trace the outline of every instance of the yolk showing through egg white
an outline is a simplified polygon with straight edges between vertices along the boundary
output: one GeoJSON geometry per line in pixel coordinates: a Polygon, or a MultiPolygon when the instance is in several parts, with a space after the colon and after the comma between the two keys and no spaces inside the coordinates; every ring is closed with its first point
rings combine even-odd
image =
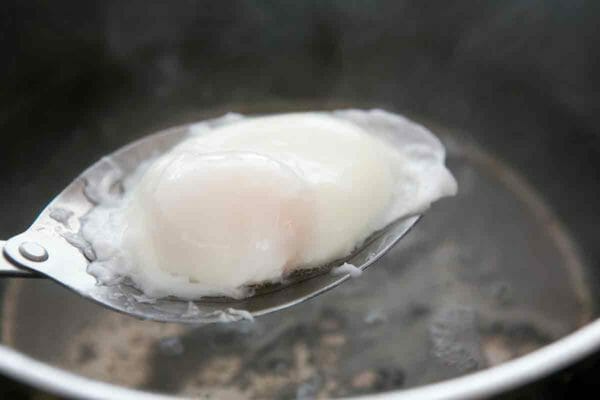
{"type": "Polygon", "coordinates": [[[305,182],[293,171],[280,162],[258,154],[241,152],[202,154],[184,151],[178,151],[171,156],[162,158],[148,170],[135,190],[126,211],[126,217],[129,227],[125,234],[124,246],[132,250],[139,264],[156,268],[174,275],[189,277],[192,282],[208,283],[216,288],[234,288],[247,284],[274,280],[281,276],[282,266],[292,266],[304,251],[314,219],[313,196],[305,182]]]}
{"type": "MultiPolygon", "coordinates": [[[[244,297],[246,285],[267,282],[277,282],[294,269],[316,267],[348,255],[370,235],[395,220],[425,210],[433,200],[456,193],[456,182],[444,166],[444,150],[437,138],[423,128],[401,117],[380,111],[349,110],[331,113],[301,113],[241,119],[210,129],[205,124],[195,125],[199,132],[157,159],[149,166],[117,206],[111,205],[111,212],[91,211],[88,221],[112,215],[116,230],[114,248],[98,257],[103,266],[115,273],[129,276],[138,287],[150,296],[160,297],[170,295],[186,298],[213,295],[244,297]]],[[[86,237],[94,246],[100,232],[83,228],[86,237]]]]}

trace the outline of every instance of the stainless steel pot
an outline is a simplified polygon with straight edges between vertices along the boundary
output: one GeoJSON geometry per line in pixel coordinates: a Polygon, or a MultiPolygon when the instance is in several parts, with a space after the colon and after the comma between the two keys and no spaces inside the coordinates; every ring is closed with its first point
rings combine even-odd
{"type": "Polygon", "coordinates": [[[409,236],[380,265],[329,294],[286,312],[259,319],[256,324],[217,325],[190,327],[139,321],[112,313],[67,292],[48,281],[0,281],[0,368],[4,374],[52,392],[83,398],[142,398],[152,392],[167,396],[265,397],[300,398],[373,395],[418,398],[470,398],[502,392],[537,379],[594,351],[600,344],[600,326],[597,322],[599,248],[595,246],[600,218],[596,206],[600,144],[597,126],[599,82],[596,72],[600,53],[594,44],[594,31],[600,19],[600,7],[592,2],[515,1],[466,3],[373,1],[368,3],[333,1],[269,4],[248,1],[202,2],[52,2],[20,1],[8,6],[0,20],[6,29],[0,44],[7,61],[3,66],[0,108],[3,144],[0,165],[4,172],[0,234],[6,237],[23,230],[49,199],[95,159],[144,134],[229,111],[258,112],[355,107],[381,107],[410,116],[438,133],[449,149],[449,165],[459,180],[460,196],[437,204],[409,236]]]}

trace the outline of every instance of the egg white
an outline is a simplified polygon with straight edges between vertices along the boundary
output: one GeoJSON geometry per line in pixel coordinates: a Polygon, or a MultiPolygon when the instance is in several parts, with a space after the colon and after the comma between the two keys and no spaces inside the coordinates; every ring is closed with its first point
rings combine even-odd
{"type": "Polygon", "coordinates": [[[436,199],[456,194],[456,182],[444,164],[445,150],[433,133],[403,117],[379,110],[343,110],[339,111],[283,114],[270,116],[230,118],[218,127],[204,122],[193,125],[189,137],[170,151],[140,168],[122,199],[95,207],[82,223],[82,234],[92,245],[98,257],[89,270],[102,281],[114,281],[114,277],[129,277],[146,295],[154,297],[175,296],[188,299],[217,295],[240,298],[249,295],[248,285],[279,281],[295,269],[316,267],[348,255],[370,235],[395,220],[422,212],[436,199]]]}

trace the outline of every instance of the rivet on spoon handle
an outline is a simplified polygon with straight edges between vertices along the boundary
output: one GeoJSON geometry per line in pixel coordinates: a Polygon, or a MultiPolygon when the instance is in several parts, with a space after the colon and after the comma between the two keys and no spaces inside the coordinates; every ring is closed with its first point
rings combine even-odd
{"type": "MultiPolygon", "coordinates": [[[[42,275],[32,271],[22,268],[17,267],[13,263],[9,261],[3,250],[0,256],[0,278],[5,277],[12,277],[35,278],[41,278],[42,275]]],[[[44,250],[45,256],[39,253],[39,249],[33,248],[30,246],[25,246],[32,251],[31,255],[36,258],[36,253],[40,261],[45,261],[48,257],[48,253],[43,247],[38,245],[42,249],[44,250]]],[[[6,242],[4,241],[0,241],[0,248],[3,249],[6,242]]],[[[23,254],[24,257],[28,257],[26,256],[23,254]]]]}

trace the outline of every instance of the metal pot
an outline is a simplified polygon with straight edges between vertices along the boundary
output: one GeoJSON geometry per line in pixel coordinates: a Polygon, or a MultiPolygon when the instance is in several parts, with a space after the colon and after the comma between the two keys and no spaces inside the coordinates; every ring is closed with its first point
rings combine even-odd
{"type": "Polygon", "coordinates": [[[415,230],[390,254],[360,278],[292,310],[258,319],[256,323],[189,327],[140,321],[106,311],[47,281],[0,281],[0,370],[7,375],[52,392],[81,398],[139,398],[154,396],[279,397],[309,398],[372,395],[419,398],[470,398],[499,393],[544,376],[596,350],[600,343],[600,325],[597,321],[599,248],[595,246],[600,218],[596,210],[600,141],[597,128],[599,81],[595,71],[600,55],[593,36],[600,19],[600,6],[591,2],[518,1],[460,3],[375,1],[362,3],[331,0],[268,4],[249,1],[201,2],[191,1],[13,2],[0,17],[6,31],[0,41],[4,58],[0,102],[0,122],[3,134],[1,166],[5,172],[0,232],[5,238],[25,229],[48,200],[95,159],[146,133],[232,111],[258,113],[294,110],[379,107],[402,113],[432,128],[448,146],[448,164],[458,178],[460,195],[435,205],[415,230]]]}

